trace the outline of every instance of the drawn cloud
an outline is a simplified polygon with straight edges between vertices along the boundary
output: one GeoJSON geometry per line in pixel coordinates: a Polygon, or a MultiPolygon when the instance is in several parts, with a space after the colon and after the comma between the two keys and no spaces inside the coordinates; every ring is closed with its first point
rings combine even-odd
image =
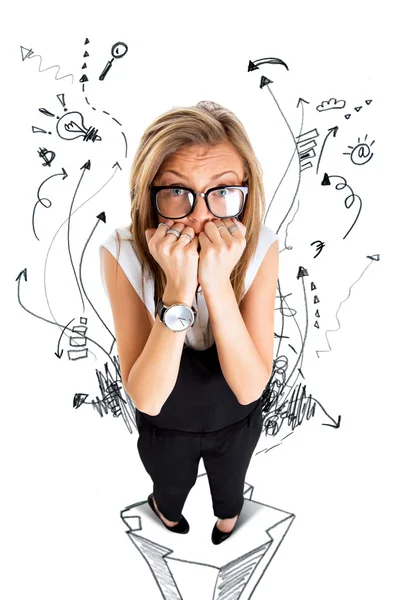
{"type": "Polygon", "coordinates": [[[320,112],[321,112],[334,109],[340,109],[344,108],[346,104],[345,100],[337,100],[334,98],[330,98],[329,101],[322,101],[322,103],[315,108],[320,112]]]}

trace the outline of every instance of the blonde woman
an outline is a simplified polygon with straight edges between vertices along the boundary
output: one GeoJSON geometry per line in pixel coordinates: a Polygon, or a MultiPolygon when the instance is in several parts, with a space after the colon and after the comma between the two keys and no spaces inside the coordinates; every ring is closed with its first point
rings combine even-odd
{"type": "Polygon", "coordinates": [[[243,490],[247,470],[262,429],[261,396],[272,374],[274,329],[274,305],[278,273],[278,236],[262,222],[265,206],[262,172],[243,125],[232,112],[213,102],[203,101],[194,106],[174,108],[157,118],[144,132],[133,161],[130,177],[131,223],[111,233],[100,247],[103,282],[111,304],[123,385],[134,405],[139,436],[138,451],[143,464],[153,482],[153,491],[147,499],[151,508],[169,531],[187,534],[190,525],[181,513],[187,497],[197,478],[199,460],[203,459],[210,487],[214,514],[217,518],[211,536],[213,544],[221,543],[232,533],[244,503],[243,490]]]}

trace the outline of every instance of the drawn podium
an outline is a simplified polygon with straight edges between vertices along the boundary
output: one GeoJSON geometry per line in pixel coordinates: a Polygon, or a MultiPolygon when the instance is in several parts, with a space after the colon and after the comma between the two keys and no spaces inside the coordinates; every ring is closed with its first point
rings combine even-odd
{"type": "Polygon", "coordinates": [[[121,511],[121,517],[128,529],[127,533],[133,543],[140,552],[151,570],[163,597],[169,600],[247,600],[252,594],[292,523],[296,515],[251,500],[253,487],[245,483],[243,508],[232,536],[219,545],[214,545],[211,540],[211,532],[216,519],[213,513],[208,481],[205,473],[199,476],[186,501],[183,512],[190,525],[190,531],[186,534],[176,534],[168,531],[149,507],[146,500],[129,506],[121,511]],[[198,507],[203,507],[201,513],[198,507]]]}

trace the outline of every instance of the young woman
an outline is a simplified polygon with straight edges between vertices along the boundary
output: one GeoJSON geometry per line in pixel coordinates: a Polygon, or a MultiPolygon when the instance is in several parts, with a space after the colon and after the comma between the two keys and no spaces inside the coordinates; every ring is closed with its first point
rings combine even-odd
{"type": "Polygon", "coordinates": [[[153,492],[147,497],[150,507],[169,530],[178,533],[188,533],[189,525],[182,513],[187,496],[196,482],[199,460],[203,459],[210,486],[214,513],[217,518],[211,537],[214,544],[222,542],[232,533],[244,503],[243,490],[247,470],[262,429],[261,395],[271,377],[273,356],[275,294],[278,275],[278,236],[262,222],[265,206],[262,172],[243,125],[232,112],[213,102],[199,102],[196,106],[174,108],[158,118],[146,129],[134,158],[130,177],[131,223],[112,232],[100,247],[103,282],[111,304],[123,386],[134,404],[139,435],[138,449],[143,465],[153,481],[153,492]]]}

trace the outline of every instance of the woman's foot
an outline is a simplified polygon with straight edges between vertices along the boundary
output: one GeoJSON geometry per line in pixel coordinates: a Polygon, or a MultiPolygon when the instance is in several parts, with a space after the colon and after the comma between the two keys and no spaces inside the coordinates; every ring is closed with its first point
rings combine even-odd
{"type": "Polygon", "coordinates": [[[235,525],[239,515],[236,516],[232,518],[222,519],[218,519],[216,525],[217,527],[221,532],[228,533],[232,531],[235,525]]]}
{"type": "Polygon", "coordinates": [[[161,519],[167,526],[172,527],[178,524],[178,522],[169,521],[169,520],[165,518],[159,510],[157,506],[155,498],[153,494],[153,502],[157,513],[161,519]]]}

